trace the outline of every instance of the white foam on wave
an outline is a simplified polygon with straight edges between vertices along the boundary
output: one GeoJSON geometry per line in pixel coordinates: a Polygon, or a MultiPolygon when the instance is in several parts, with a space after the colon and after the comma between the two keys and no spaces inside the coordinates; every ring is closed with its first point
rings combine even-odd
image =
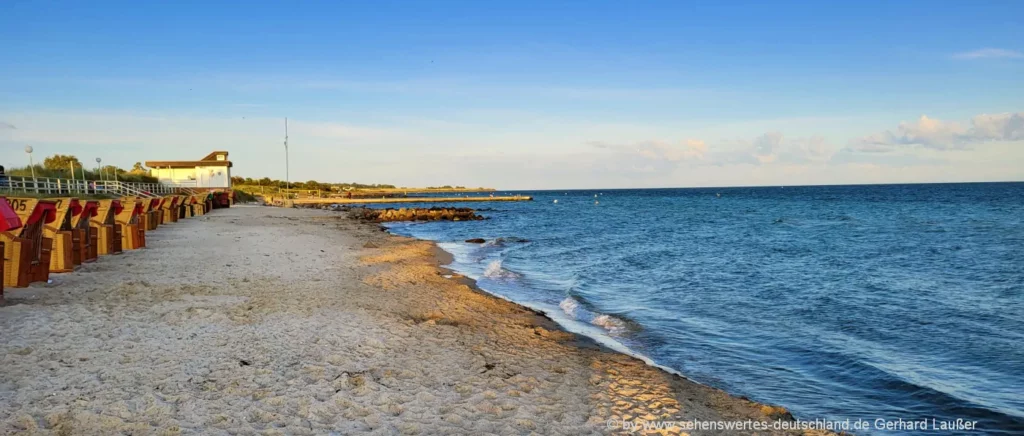
{"type": "Polygon", "coordinates": [[[582,307],[579,301],[570,296],[562,300],[559,305],[563,312],[571,318],[578,321],[588,322],[593,325],[600,327],[613,336],[620,336],[628,332],[628,327],[625,321],[611,315],[592,312],[582,307]]]}
{"type": "Polygon", "coordinates": [[[627,332],[628,328],[625,322],[622,320],[613,316],[605,314],[598,315],[590,322],[593,324],[603,328],[613,335],[620,335],[627,332]]]}
{"type": "Polygon", "coordinates": [[[571,297],[567,297],[559,303],[559,306],[563,311],[567,315],[573,318],[577,318],[577,312],[579,308],[579,302],[571,297]]]}
{"type": "Polygon", "coordinates": [[[484,276],[489,278],[496,279],[502,278],[504,279],[513,278],[518,276],[517,274],[511,271],[507,270],[502,267],[502,260],[498,259],[490,262],[486,268],[484,272],[484,276]]]}

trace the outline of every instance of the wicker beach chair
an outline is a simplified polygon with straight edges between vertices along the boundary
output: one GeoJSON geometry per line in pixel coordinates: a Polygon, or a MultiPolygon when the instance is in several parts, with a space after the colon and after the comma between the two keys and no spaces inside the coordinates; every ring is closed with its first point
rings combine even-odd
{"type": "Polygon", "coordinates": [[[6,202],[22,222],[22,226],[16,230],[3,232],[0,237],[5,246],[4,257],[6,268],[4,268],[4,287],[26,287],[33,281],[49,281],[50,253],[52,246],[52,239],[44,237],[44,226],[56,221],[56,202],[49,200],[8,197],[6,202]]]}

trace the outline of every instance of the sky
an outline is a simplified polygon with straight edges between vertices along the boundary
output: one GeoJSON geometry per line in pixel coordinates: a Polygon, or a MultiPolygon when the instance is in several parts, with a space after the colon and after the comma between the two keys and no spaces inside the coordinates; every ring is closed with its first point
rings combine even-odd
{"type": "Polygon", "coordinates": [[[285,179],[284,118],[288,118],[290,179],[424,186],[454,185],[525,189],[682,187],[1024,180],[1024,1],[774,2],[386,2],[197,2],[44,2],[12,0],[0,4],[0,162],[8,167],[28,164],[25,145],[32,145],[36,161],[57,152],[129,168],[138,160],[196,160],[215,150],[229,150],[235,176],[285,179]]]}

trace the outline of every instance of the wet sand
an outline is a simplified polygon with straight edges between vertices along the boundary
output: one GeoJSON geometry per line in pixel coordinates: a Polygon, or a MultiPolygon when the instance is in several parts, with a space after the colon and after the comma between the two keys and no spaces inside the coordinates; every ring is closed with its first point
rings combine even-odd
{"type": "MultiPolygon", "coordinates": [[[[0,318],[0,433],[26,434],[609,434],[609,420],[769,420],[786,416],[784,410],[750,402],[689,381],[560,330],[553,322],[527,309],[474,289],[470,281],[445,278],[439,251],[433,243],[389,235],[373,225],[352,221],[340,213],[316,210],[241,206],[166,225],[146,235],[149,248],[103,258],[70,274],[55,275],[56,285],[8,290],[0,318]]],[[[678,427],[659,433],[680,434],[678,427]]],[[[723,432],[691,431],[695,434],[718,434],[723,432]]]]}

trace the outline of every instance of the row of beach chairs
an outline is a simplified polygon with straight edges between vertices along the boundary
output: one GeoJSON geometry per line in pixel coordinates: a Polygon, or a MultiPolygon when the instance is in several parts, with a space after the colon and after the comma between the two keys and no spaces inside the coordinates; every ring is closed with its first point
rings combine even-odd
{"type": "Polygon", "coordinates": [[[125,250],[146,248],[146,232],[154,230],[162,225],[205,214],[216,208],[230,207],[233,197],[226,192],[192,194],[178,194],[159,197],[124,197],[117,199],[88,200],[71,197],[48,198],[0,197],[0,246],[3,256],[0,268],[3,278],[0,288],[0,299],[4,288],[26,287],[35,282],[49,283],[49,273],[64,273],[74,271],[78,266],[95,261],[101,256],[121,254],[125,250]]]}

